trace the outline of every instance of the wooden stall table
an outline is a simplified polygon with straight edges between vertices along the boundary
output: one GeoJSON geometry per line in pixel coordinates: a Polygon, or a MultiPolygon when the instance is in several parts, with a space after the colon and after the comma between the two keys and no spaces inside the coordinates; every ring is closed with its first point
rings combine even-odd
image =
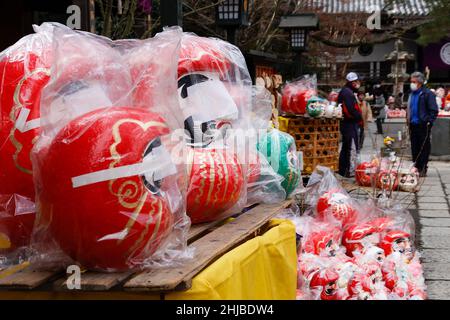
{"type": "Polygon", "coordinates": [[[194,258],[184,265],[169,268],[138,272],[106,273],[87,271],[81,274],[81,289],[68,290],[64,270],[34,270],[32,265],[27,264],[0,271],[0,299],[142,299],[147,300],[168,299],[295,299],[297,278],[297,260],[295,227],[289,220],[273,219],[282,210],[293,203],[290,199],[281,204],[273,205],[259,205],[230,219],[194,226],[189,233],[189,247],[195,248],[194,258]]]}

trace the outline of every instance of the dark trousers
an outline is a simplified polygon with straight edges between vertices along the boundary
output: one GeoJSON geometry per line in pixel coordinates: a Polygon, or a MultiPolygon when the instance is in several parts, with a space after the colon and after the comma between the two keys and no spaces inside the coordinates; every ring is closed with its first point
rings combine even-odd
{"type": "Polygon", "coordinates": [[[416,125],[412,124],[410,126],[410,134],[413,162],[415,162],[415,167],[421,172],[426,172],[430,154],[431,150],[431,127],[426,124],[420,124],[416,125]]]}
{"type": "Polygon", "coordinates": [[[353,142],[358,150],[358,141],[358,129],[359,125],[356,123],[343,121],[341,125],[342,146],[339,159],[339,174],[342,176],[347,177],[350,175],[351,157],[351,153],[353,142]]]}
{"type": "Polygon", "coordinates": [[[363,147],[365,135],[364,127],[360,127],[359,130],[359,137],[358,135],[359,140],[358,143],[359,141],[358,151],[360,151],[363,147]]]}
{"type": "Polygon", "coordinates": [[[377,133],[379,134],[383,134],[383,128],[382,124],[384,123],[384,119],[380,118],[377,118],[376,121],[377,129],[377,133]]]}

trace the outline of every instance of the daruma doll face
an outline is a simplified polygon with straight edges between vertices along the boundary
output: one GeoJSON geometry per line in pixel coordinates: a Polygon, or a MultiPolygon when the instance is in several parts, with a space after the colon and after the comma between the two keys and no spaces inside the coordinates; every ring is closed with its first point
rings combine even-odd
{"type": "Polygon", "coordinates": [[[164,150],[160,137],[170,132],[162,118],[143,109],[123,107],[111,107],[96,110],[72,120],[57,135],[42,155],[41,182],[41,191],[39,195],[41,213],[39,225],[48,227],[51,234],[63,250],[72,258],[88,268],[106,270],[123,270],[129,268],[137,258],[151,256],[171,232],[173,224],[173,217],[164,193],[165,186],[176,183],[176,176],[162,173],[163,168],[157,165],[171,162],[164,150]]]}

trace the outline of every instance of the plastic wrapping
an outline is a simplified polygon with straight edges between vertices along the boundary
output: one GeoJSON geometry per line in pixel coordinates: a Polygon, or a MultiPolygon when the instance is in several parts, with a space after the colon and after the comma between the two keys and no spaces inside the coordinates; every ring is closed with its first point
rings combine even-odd
{"type": "Polygon", "coordinates": [[[317,218],[321,220],[333,220],[340,224],[344,227],[358,220],[361,211],[356,201],[351,198],[343,187],[339,183],[330,169],[322,166],[317,166],[310,178],[307,187],[307,191],[306,202],[312,207],[317,218]]]}
{"type": "Polygon", "coordinates": [[[374,187],[377,185],[377,181],[380,164],[379,159],[375,156],[362,156],[360,155],[357,159],[357,163],[355,169],[355,179],[357,184],[364,187],[374,187]]]}
{"type": "Polygon", "coordinates": [[[307,111],[307,104],[309,99],[317,95],[317,80],[316,75],[311,76],[309,75],[305,75],[297,80],[286,84],[282,91],[282,96],[281,111],[288,114],[304,115],[307,111]]]}
{"type": "Polygon", "coordinates": [[[247,188],[247,206],[257,203],[278,203],[286,199],[286,192],[282,185],[284,177],[276,173],[262,153],[257,150],[257,143],[260,136],[264,136],[270,126],[270,121],[272,113],[272,105],[271,94],[263,87],[258,87],[254,86],[252,92],[252,101],[251,128],[247,136],[249,140],[248,153],[247,188]]]}
{"type": "Polygon", "coordinates": [[[189,186],[187,197],[187,212],[194,223],[212,221],[240,211],[246,203],[247,163],[245,148],[245,141],[239,141],[243,133],[248,129],[251,104],[251,80],[242,54],[237,47],[218,39],[204,38],[184,32],[181,42],[180,57],[178,65],[178,97],[183,116],[187,143],[191,148],[188,162],[189,186]]]}
{"type": "MultiPolygon", "coordinates": [[[[33,161],[37,191],[38,216],[33,237],[33,247],[36,251],[35,262],[49,265],[55,263],[68,263],[69,259],[62,259],[62,252],[85,268],[109,271],[119,271],[161,264],[167,266],[174,264],[174,259],[185,252],[189,220],[185,214],[185,194],[186,179],[184,162],[174,158],[172,152],[176,146],[170,134],[178,128],[176,121],[166,122],[176,108],[177,100],[153,92],[176,92],[176,62],[178,58],[181,31],[177,29],[168,30],[151,39],[116,44],[110,40],[87,33],[73,31],[59,24],[54,24],[53,43],[55,60],[51,72],[51,79],[42,94],[41,110],[42,120],[42,133],[33,150],[33,161]],[[152,84],[148,79],[165,79],[152,84]],[[160,60],[159,56],[165,56],[171,63],[160,60]],[[135,59],[137,53],[147,61],[135,59]]],[[[175,142],[178,147],[184,140],[175,142]]]]}
{"type": "Polygon", "coordinates": [[[426,299],[426,288],[418,253],[414,248],[414,221],[409,212],[396,205],[389,209],[378,208],[372,200],[359,205],[358,217],[350,223],[343,224],[341,219],[335,219],[331,215],[325,219],[316,217],[318,203],[327,191],[345,195],[339,183],[333,178],[331,170],[319,166],[311,177],[311,182],[307,188],[307,201],[310,207],[304,216],[290,215],[283,216],[293,220],[301,237],[301,249],[298,262],[298,284],[297,299],[332,300],[371,300],[426,299]]]}
{"type": "Polygon", "coordinates": [[[301,175],[300,162],[297,152],[294,138],[288,134],[275,129],[270,129],[267,133],[260,136],[257,146],[258,151],[265,157],[275,172],[276,172],[283,177],[282,186],[285,189],[287,197],[300,191],[303,186],[301,175]]]}
{"type": "Polygon", "coordinates": [[[40,132],[40,117],[39,104],[42,89],[49,80],[50,66],[52,61],[51,42],[51,26],[40,28],[36,33],[26,36],[0,54],[0,114],[1,118],[0,125],[0,254],[0,266],[18,261],[14,258],[25,259],[24,248],[29,244],[33,225],[35,218],[35,210],[34,199],[35,195],[30,154],[32,148],[40,132]]]}

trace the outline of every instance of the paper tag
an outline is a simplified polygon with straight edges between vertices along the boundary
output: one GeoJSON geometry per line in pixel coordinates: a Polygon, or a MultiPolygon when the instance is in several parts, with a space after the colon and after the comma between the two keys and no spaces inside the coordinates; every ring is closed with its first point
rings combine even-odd
{"type": "Polygon", "coordinates": [[[181,87],[179,90],[179,100],[185,119],[186,119],[192,116],[194,121],[202,123],[213,120],[222,119],[236,119],[238,116],[238,108],[228,91],[222,82],[218,79],[211,78],[210,80],[193,85],[187,88],[187,98],[181,98],[181,87]]]}

